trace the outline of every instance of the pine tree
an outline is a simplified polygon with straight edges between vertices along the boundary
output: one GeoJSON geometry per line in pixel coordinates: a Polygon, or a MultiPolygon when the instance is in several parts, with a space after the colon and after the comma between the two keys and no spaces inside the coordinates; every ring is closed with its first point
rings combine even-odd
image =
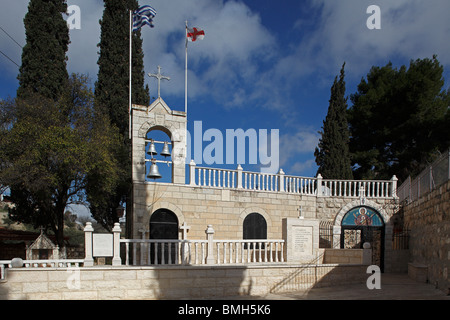
{"type": "Polygon", "coordinates": [[[319,132],[321,135],[318,146],[315,151],[316,162],[319,167],[317,173],[322,175],[325,179],[352,179],[351,163],[349,153],[349,133],[346,115],[347,109],[347,98],[345,98],[345,89],[344,72],[345,62],[341,68],[339,81],[337,75],[331,88],[331,96],[329,102],[329,106],[327,115],[322,127],[323,131],[319,132]]]}
{"type": "MultiPolygon", "coordinates": [[[[95,85],[95,103],[97,110],[109,116],[110,122],[118,128],[122,138],[115,150],[115,158],[122,168],[120,178],[114,191],[99,193],[96,187],[97,181],[106,178],[101,170],[90,174],[87,192],[91,215],[107,229],[111,229],[114,223],[118,221],[116,209],[128,200],[131,190],[131,168],[128,114],[129,96],[129,10],[136,10],[138,6],[137,0],[106,0],[103,15],[101,22],[101,38],[98,47],[100,48],[98,61],[99,69],[97,81],[95,85]]],[[[143,55],[141,34],[140,30],[132,33],[132,104],[148,105],[150,100],[148,86],[144,87],[143,55]]]]}
{"type": "Polygon", "coordinates": [[[401,182],[409,176],[417,175],[442,152],[445,152],[449,145],[448,109],[450,98],[450,91],[444,90],[445,82],[443,75],[444,69],[435,56],[431,58],[419,59],[410,61],[409,68],[404,65],[397,69],[390,63],[383,67],[373,66],[365,79],[361,80],[356,93],[350,96],[353,104],[348,113],[351,136],[349,145],[354,168],[354,176],[359,179],[389,179],[395,174],[401,182]]]}
{"type": "Polygon", "coordinates": [[[28,11],[24,19],[26,38],[26,44],[23,49],[22,56],[22,62],[19,75],[18,74],[19,86],[17,93],[17,97],[23,97],[30,93],[38,93],[43,96],[54,100],[58,99],[67,87],[68,83],[68,74],[66,68],[66,53],[70,42],[69,37],[69,32],[67,24],[63,17],[67,10],[67,5],[65,0],[31,0],[28,7],[28,11]]]}

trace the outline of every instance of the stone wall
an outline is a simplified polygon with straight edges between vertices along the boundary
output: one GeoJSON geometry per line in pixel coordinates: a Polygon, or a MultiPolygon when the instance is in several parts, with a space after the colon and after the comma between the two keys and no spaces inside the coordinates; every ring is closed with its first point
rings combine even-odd
{"type": "Polygon", "coordinates": [[[363,264],[363,249],[324,249],[323,263],[327,264],[331,263],[348,264],[363,264]]]}
{"type": "Polygon", "coordinates": [[[410,229],[410,261],[416,263],[428,266],[428,281],[446,292],[450,287],[450,279],[449,275],[450,263],[450,180],[435,189],[417,200],[404,206],[403,211],[405,228],[410,229]]]}
{"type": "Polygon", "coordinates": [[[68,269],[64,268],[7,269],[6,280],[0,282],[0,299],[85,299],[89,300],[112,299],[183,299],[216,298],[241,295],[262,296],[272,293],[288,292],[308,289],[314,287],[322,287],[353,283],[364,283],[367,279],[366,266],[358,265],[267,265],[245,266],[190,266],[165,268],[161,267],[105,267],[77,268],[68,269]]]}
{"type": "MultiPolygon", "coordinates": [[[[178,184],[145,182],[139,183],[135,182],[133,186],[134,202],[133,231],[132,238],[142,238],[141,230],[148,232],[151,214],[157,210],[163,208],[170,210],[177,215],[179,226],[184,222],[191,227],[188,233],[189,239],[203,239],[205,235],[205,227],[210,224],[214,227],[216,239],[242,239],[243,231],[243,221],[248,214],[256,212],[262,215],[267,223],[267,239],[282,239],[282,218],[297,218],[299,214],[299,208],[302,207],[302,215],[306,218],[332,221],[337,223],[336,216],[345,214],[347,209],[360,204],[358,199],[347,197],[321,197],[288,193],[279,193],[263,191],[200,187],[178,184]]],[[[372,199],[366,201],[366,205],[372,206],[382,214],[386,224],[390,223],[389,219],[396,212],[395,199],[372,199]]]]}

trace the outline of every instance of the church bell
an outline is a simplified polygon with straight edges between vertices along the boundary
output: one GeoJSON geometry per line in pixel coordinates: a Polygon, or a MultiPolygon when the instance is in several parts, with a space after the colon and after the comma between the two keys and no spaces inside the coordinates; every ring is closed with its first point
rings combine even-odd
{"type": "Polygon", "coordinates": [[[152,164],[151,164],[149,172],[147,176],[148,178],[153,179],[158,179],[162,177],[161,174],[160,174],[155,160],[152,160],[152,164]]]}
{"type": "Polygon", "coordinates": [[[170,150],[169,149],[168,142],[164,142],[163,150],[162,150],[160,154],[165,157],[170,156],[171,156],[170,150]]]}
{"type": "Polygon", "coordinates": [[[148,154],[152,156],[157,154],[156,148],[153,140],[152,139],[148,150],[147,153],[148,154]]]}

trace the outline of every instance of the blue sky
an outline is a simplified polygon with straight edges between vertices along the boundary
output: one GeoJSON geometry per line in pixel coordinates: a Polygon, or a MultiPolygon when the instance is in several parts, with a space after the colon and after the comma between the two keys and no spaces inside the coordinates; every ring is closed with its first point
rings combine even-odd
{"type": "MultiPolygon", "coordinates": [[[[142,27],[145,73],[155,73],[159,64],[162,68],[162,73],[171,77],[171,81],[162,83],[161,95],[171,109],[184,111],[184,21],[189,20],[189,26],[202,28],[206,35],[204,40],[189,44],[189,73],[188,128],[192,133],[194,121],[202,121],[203,131],[214,127],[225,134],[225,129],[279,129],[280,166],[288,175],[315,176],[317,168],[314,159],[314,150],[317,145],[322,124],[327,112],[330,88],[344,61],[346,65],[347,96],[355,92],[357,85],[373,65],[383,66],[391,60],[395,66],[408,65],[411,59],[425,58],[437,54],[445,69],[446,86],[450,77],[450,23],[448,17],[450,2],[446,0],[398,0],[394,1],[334,0],[254,0],[232,1],[210,0],[141,0],[139,5],[150,4],[156,9],[155,28],[142,27]],[[381,10],[381,30],[369,30],[365,24],[371,14],[365,13],[369,5],[377,5],[381,10]]],[[[93,85],[97,75],[98,44],[100,35],[99,21],[103,12],[103,0],[68,0],[67,4],[80,6],[81,29],[70,30],[71,42],[68,53],[68,71],[89,74],[93,85]]],[[[26,44],[23,19],[27,11],[28,0],[4,1],[0,15],[0,26],[22,45],[26,44]]],[[[16,95],[18,67],[0,54],[0,99],[16,95]]],[[[0,29],[0,50],[20,65],[22,49],[0,29]]],[[[156,79],[146,77],[153,98],[157,96],[156,79]]],[[[258,165],[244,165],[244,170],[259,170],[258,165]]]]}

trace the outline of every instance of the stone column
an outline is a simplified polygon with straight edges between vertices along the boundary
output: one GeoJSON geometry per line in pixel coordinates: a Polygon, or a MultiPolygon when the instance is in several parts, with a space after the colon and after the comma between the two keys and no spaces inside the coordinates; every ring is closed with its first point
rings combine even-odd
{"type": "Polygon", "coordinates": [[[323,195],[322,182],[323,178],[320,173],[317,176],[317,196],[319,197],[323,195]]]}
{"type": "Polygon", "coordinates": [[[242,180],[243,182],[242,178],[243,180],[243,175],[242,173],[243,169],[240,164],[239,164],[237,168],[237,187],[238,189],[242,189],[243,187],[242,180]]]}
{"type": "Polygon", "coordinates": [[[84,227],[85,237],[85,254],[84,265],[85,267],[89,267],[94,265],[92,242],[92,234],[94,230],[91,222],[87,222],[85,228],[84,227]]]}
{"type": "Polygon", "coordinates": [[[397,195],[397,183],[398,179],[394,174],[392,178],[391,177],[392,191],[391,189],[392,194],[391,196],[395,198],[399,197],[397,195]]]}
{"type": "Polygon", "coordinates": [[[195,160],[191,160],[189,164],[190,171],[189,180],[189,184],[190,186],[194,186],[196,185],[195,180],[195,173],[196,163],[193,161],[195,160]]]}
{"type": "Polygon", "coordinates": [[[113,254],[112,265],[114,266],[121,265],[120,250],[120,235],[121,231],[120,224],[116,222],[113,229],[112,228],[113,236],[113,254]]]}
{"type": "Polygon", "coordinates": [[[208,246],[208,251],[207,255],[206,264],[214,264],[214,258],[213,249],[214,251],[213,242],[213,236],[215,232],[211,225],[208,225],[206,230],[205,232],[207,236],[208,246]]]}
{"type": "Polygon", "coordinates": [[[279,172],[278,173],[279,180],[278,183],[278,190],[279,192],[283,192],[285,191],[284,188],[284,180],[285,172],[280,168],[279,172]]]}
{"type": "Polygon", "coordinates": [[[363,259],[362,264],[365,265],[371,265],[372,263],[372,251],[371,246],[369,242],[365,242],[363,245],[363,259]]]}

